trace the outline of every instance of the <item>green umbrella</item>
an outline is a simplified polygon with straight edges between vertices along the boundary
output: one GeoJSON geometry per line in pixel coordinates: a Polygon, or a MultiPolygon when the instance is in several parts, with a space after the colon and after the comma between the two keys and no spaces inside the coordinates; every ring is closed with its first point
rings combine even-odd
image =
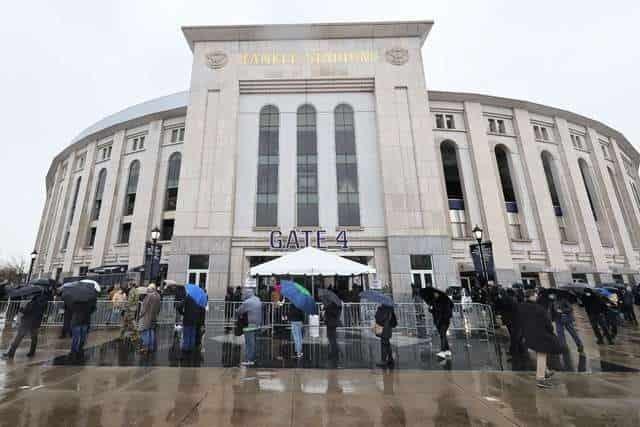
{"type": "Polygon", "coordinates": [[[297,289],[302,293],[306,295],[311,296],[310,292],[303,286],[295,282],[293,282],[297,289]]]}

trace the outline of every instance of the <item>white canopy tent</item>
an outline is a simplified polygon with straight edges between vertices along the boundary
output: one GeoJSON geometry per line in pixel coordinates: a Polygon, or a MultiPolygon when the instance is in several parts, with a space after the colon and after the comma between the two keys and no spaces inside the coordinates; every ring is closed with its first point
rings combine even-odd
{"type": "Polygon", "coordinates": [[[376,270],[369,266],[352,261],[332,253],[328,252],[312,247],[307,247],[297,251],[259,265],[250,269],[250,276],[294,275],[311,276],[350,276],[366,274],[375,274],[376,270]]]}

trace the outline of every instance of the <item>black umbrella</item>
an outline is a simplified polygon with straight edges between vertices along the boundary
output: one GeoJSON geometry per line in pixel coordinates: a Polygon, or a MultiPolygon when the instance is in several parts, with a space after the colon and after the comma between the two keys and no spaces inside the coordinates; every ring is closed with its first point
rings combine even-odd
{"type": "Polygon", "coordinates": [[[541,290],[541,294],[546,295],[548,298],[558,300],[564,298],[572,302],[576,302],[576,298],[577,298],[575,293],[567,289],[559,288],[544,288],[541,290]]]}
{"type": "Polygon", "coordinates": [[[29,284],[33,285],[48,288],[48,287],[52,287],[56,285],[56,283],[54,280],[42,278],[41,278],[34,280],[29,284]]]}
{"type": "Polygon", "coordinates": [[[317,291],[323,304],[327,305],[332,304],[336,304],[339,308],[342,304],[342,301],[333,291],[326,289],[321,288],[317,290],[317,291]]]}
{"type": "Polygon", "coordinates": [[[92,283],[85,282],[79,281],[81,282],[74,282],[66,284],[62,287],[61,294],[63,299],[66,304],[71,305],[75,303],[88,303],[97,300],[98,293],[92,283]]]}
{"type": "Polygon", "coordinates": [[[12,289],[9,289],[7,293],[10,298],[16,298],[14,299],[29,297],[37,295],[45,291],[44,287],[38,286],[30,285],[27,285],[12,289]]]}
{"type": "Polygon", "coordinates": [[[439,295],[439,297],[444,297],[448,298],[448,295],[444,292],[436,288],[432,287],[427,287],[419,289],[419,294],[421,297],[427,304],[432,305],[436,299],[436,295],[439,295]]]}

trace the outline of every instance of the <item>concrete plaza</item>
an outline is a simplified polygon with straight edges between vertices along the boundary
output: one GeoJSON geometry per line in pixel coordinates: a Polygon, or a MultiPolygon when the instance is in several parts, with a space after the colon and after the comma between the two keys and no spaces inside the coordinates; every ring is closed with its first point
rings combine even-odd
{"type": "MultiPolygon", "coordinates": [[[[324,364],[321,350],[314,350],[311,340],[305,346],[305,359],[299,363],[289,361],[287,340],[278,341],[279,350],[268,349],[276,340],[263,340],[261,347],[272,360],[250,370],[236,367],[242,348],[224,337],[224,331],[208,331],[202,360],[185,362],[168,357],[168,342],[161,340],[156,358],[145,359],[131,353],[116,340],[117,331],[96,331],[91,334],[85,364],[72,365],[65,359],[70,341],[57,339],[53,330],[44,333],[35,359],[25,358],[25,342],[13,362],[0,362],[0,426],[123,426],[203,425],[372,426],[433,425],[444,426],[487,425],[640,426],[640,331],[628,326],[622,328],[616,344],[612,346],[598,346],[583,319],[579,315],[579,329],[586,343],[586,358],[580,362],[571,346],[572,359],[568,371],[557,372],[553,378],[556,387],[549,390],[537,390],[530,363],[517,366],[506,358],[503,339],[492,340],[453,338],[454,355],[451,363],[437,363],[438,343],[397,341],[398,370],[384,371],[374,368],[375,344],[369,345],[367,339],[342,335],[343,361],[333,368],[324,364]],[[355,364],[354,341],[360,346],[363,364],[355,364]],[[496,349],[493,357],[481,356],[490,349],[496,349]]],[[[11,331],[4,330],[1,342],[3,349],[11,338],[11,331]]]]}

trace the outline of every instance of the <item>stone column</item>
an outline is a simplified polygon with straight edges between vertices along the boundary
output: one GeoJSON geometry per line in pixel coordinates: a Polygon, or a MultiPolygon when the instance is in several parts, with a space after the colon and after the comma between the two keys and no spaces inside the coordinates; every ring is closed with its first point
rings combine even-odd
{"type": "Polygon", "coordinates": [[[546,252],[547,258],[547,264],[557,284],[571,283],[571,274],[565,260],[562,248],[560,233],[541,158],[541,151],[533,133],[529,114],[526,110],[514,109],[514,117],[520,139],[520,148],[523,152],[522,161],[525,167],[526,173],[531,183],[531,188],[536,190],[530,192],[530,198],[541,242],[546,252]]]}
{"type": "Polygon", "coordinates": [[[511,243],[506,225],[505,208],[504,203],[500,195],[500,184],[494,151],[488,140],[481,105],[477,103],[465,102],[464,106],[467,119],[468,130],[471,141],[471,150],[484,221],[484,224],[478,224],[485,230],[484,239],[492,241],[497,280],[501,285],[509,285],[520,280],[520,276],[514,265],[511,255],[511,243]]]}

